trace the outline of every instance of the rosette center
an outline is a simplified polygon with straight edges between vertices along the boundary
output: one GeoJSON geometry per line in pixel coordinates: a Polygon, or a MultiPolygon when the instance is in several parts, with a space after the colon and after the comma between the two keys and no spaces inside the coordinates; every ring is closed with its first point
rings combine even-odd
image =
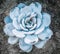
{"type": "Polygon", "coordinates": [[[27,29],[31,29],[33,26],[34,28],[34,26],[36,23],[36,17],[35,19],[36,15],[37,14],[33,13],[29,15],[28,16],[25,20],[25,25],[27,29]]]}

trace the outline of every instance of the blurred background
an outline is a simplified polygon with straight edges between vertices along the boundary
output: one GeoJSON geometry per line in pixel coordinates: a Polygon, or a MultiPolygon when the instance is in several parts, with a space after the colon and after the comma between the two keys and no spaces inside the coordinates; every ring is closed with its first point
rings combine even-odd
{"type": "Polygon", "coordinates": [[[60,54],[60,0],[0,0],[0,54],[60,54]],[[53,35],[49,41],[48,41],[44,47],[45,48],[39,49],[38,49],[35,47],[33,47],[33,50],[29,53],[28,53],[21,51],[18,45],[19,44],[13,45],[8,44],[7,39],[9,38],[4,34],[3,30],[4,24],[5,26],[4,21],[4,17],[6,17],[9,13],[10,10],[16,6],[18,5],[16,4],[23,3],[24,3],[28,5],[29,4],[33,2],[38,2],[42,4],[42,11],[44,12],[48,12],[51,16],[51,23],[50,27],[53,31],[54,34],[53,35]]]}

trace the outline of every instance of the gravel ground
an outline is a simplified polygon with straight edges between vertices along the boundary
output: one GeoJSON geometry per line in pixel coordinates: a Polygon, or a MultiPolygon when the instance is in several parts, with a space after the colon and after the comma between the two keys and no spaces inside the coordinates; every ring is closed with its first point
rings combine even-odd
{"type": "Polygon", "coordinates": [[[60,0],[0,0],[0,54],[60,54],[60,0]],[[30,4],[32,2],[34,2],[37,1],[41,3],[43,7],[43,9],[41,9],[45,12],[49,12],[47,13],[51,14],[52,18],[50,19],[52,19],[51,24],[50,26],[53,31],[54,34],[53,35],[51,38],[46,44],[43,48],[44,49],[38,49],[34,47],[32,51],[29,53],[23,52],[20,50],[18,45],[11,45],[7,43],[7,41],[8,37],[4,34],[3,29],[4,25],[5,25],[3,21],[4,21],[4,17],[8,15],[10,10],[11,10],[11,8],[15,7],[18,3],[25,2],[23,3],[30,4]]]}

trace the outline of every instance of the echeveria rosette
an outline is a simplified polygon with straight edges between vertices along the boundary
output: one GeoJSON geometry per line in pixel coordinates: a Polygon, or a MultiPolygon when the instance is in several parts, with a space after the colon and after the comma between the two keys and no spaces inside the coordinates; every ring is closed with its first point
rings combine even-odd
{"type": "Polygon", "coordinates": [[[42,10],[41,4],[40,4],[37,2],[33,3],[32,3],[28,6],[22,3],[21,2],[18,6],[11,10],[9,16],[6,16],[4,20],[5,24],[6,24],[4,28],[4,32],[9,36],[8,41],[8,43],[13,44],[17,44],[15,43],[19,42],[19,45],[20,49],[21,49],[26,52],[30,52],[32,49],[33,45],[37,47],[38,48],[42,48],[47,41],[48,40],[50,39],[53,34],[53,33],[49,27],[49,26],[51,22],[51,16],[47,13],[41,12],[42,10]]]}

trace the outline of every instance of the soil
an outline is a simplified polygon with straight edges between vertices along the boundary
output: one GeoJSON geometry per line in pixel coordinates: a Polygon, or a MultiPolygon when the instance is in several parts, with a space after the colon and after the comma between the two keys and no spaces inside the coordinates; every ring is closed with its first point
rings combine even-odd
{"type": "Polygon", "coordinates": [[[0,0],[0,54],[60,54],[60,0],[0,0]],[[53,31],[53,36],[51,38],[46,44],[43,48],[44,49],[38,49],[35,47],[33,47],[33,50],[29,53],[24,52],[20,50],[18,45],[16,44],[17,45],[12,45],[8,44],[7,39],[8,41],[8,35],[7,37],[3,31],[4,25],[5,25],[4,22],[4,17],[6,17],[9,13],[10,10],[16,6],[18,6],[16,5],[22,2],[23,3],[30,4],[32,2],[40,2],[42,5],[42,11],[47,12],[51,15],[51,23],[50,27],[53,31]]]}

